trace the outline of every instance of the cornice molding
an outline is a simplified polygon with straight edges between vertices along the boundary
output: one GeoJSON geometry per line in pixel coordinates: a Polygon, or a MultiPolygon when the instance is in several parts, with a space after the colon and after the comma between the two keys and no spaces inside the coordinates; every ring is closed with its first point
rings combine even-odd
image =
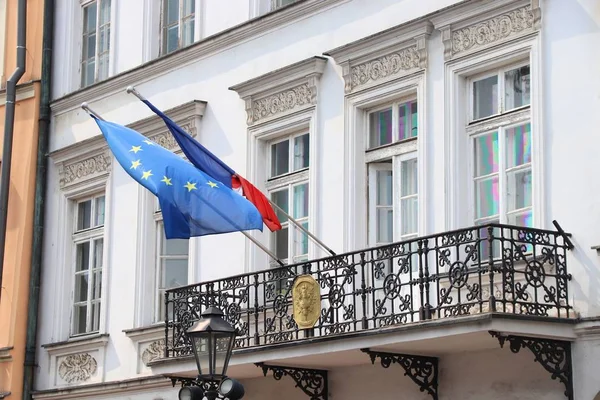
{"type": "Polygon", "coordinates": [[[499,0],[499,1],[487,1],[476,7],[468,7],[460,8],[455,12],[432,19],[436,29],[441,31],[444,48],[444,56],[446,61],[461,57],[535,32],[541,30],[541,9],[538,0],[516,1],[499,0]]]}
{"type": "Polygon", "coordinates": [[[135,85],[152,80],[161,75],[172,72],[182,67],[257,38],[279,28],[284,25],[308,18],[350,0],[302,0],[295,3],[228,29],[199,41],[194,44],[146,63],[97,83],[68,94],[51,102],[52,114],[58,115],[78,108],[82,102],[94,102],[124,90],[128,85],[135,85]]]}
{"type": "Polygon", "coordinates": [[[342,68],[343,77],[345,82],[345,93],[348,94],[422,70],[427,67],[427,40],[433,30],[433,26],[429,21],[421,20],[407,24],[398,26],[329,51],[324,54],[333,58],[342,68]]]}
{"type": "Polygon", "coordinates": [[[322,57],[312,57],[231,87],[229,89],[235,91],[245,102],[245,107],[247,114],[247,124],[251,126],[284,115],[314,106],[317,102],[317,87],[319,79],[324,70],[327,59],[322,57]]]}
{"type": "Polygon", "coordinates": [[[171,388],[171,381],[162,376],[150,376],[125,380],[100,383],[86,384],[72,387],[44,390],[33,393],[33,399],[80,399],[88,396],[118,394],[120,395],[126,392],[164,388],[167,389],[171,388]]]}
{"type": "MultiPolygon", "coordinates": [[[[98,135],[49,154],[54,160],[59,172],[59,184],[61,189],[65,189],[92,181],[105,179],[110,173],[112,168],[112,155],[102,135],[98,135]]],[[[177,143],[161,118],[156,115],[151,116],[127,125],[132,129],[136,130],[167,149],[175,152],[179,150],[177,143]]],[[[207,105],[205,101],[194,100],[165,111],[165,113],[193,137],[197,136],[198,127],[207,105]]]]}

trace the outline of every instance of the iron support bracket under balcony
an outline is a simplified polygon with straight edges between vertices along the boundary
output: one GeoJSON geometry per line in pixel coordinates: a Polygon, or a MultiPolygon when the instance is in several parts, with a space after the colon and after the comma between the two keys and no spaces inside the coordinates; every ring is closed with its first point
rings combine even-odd
{"type": "Polygon", "coordinates": [[[369,349],[361,349],[361,351],[369,355],[372,363],[374,364],[377,357],[380,358],[382,367],[386,368],[395,363],[401,366],[405,371],[404,375],[409,377],[418,385],[421,392],[427,392],[434,400],[438,400],[438,358],[414,355],[373,351],[369,349]]]}
{"type": "Polygon", "coordinates": [[[570,400],[574,400],[573,389],[573,376],[571,352],[571,342],[550,339],[520,336],[510,335],[504,335],[498,332],[493,331],[489,331],[490,335],[498,339],[501,349],[507,340],[510,345],[510,349],[513,353],[517,353],[523,348],[527,348],[534,354],[535,362],[539,362],[547,371],[551,373],[551,378],[562,382],[565,386],[565,396],[570,400]]]}
{"type": "Polygon", "coordinates": [[[283,376],[288,376],[294,380],[296,384],[296,387],[300,388],[311,400],[328,400],[328,370],[322,370],[303,368],[269,365],[261,363],[254,364],[262,370],[265,377],[269,371],[273,371],[273,378],[276,380],[281,380],[283,376]]]}

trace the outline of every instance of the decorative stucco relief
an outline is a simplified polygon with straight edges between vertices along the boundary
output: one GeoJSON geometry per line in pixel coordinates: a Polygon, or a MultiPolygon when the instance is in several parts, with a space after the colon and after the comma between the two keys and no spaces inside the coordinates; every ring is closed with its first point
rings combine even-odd
{"type": "Polygon", "coordinates": [[[535,20],[539,19],[539,14],[538,10],[533,10],[530,4],[523,7],[466,27],[451,31],[451,35],[445,34],[443,38],[446,46],[446,58],[450,58],[460,53],[469,51],[501,41],[521,34],[527,31],[533,31],[538,24],[535,20]]]}
{"type": "MultiPolygon", "coordinates": [[[[155,134],[149,135],[148,134],[148,138],[153,141],[169,150],[175,150],[179,148],[178,144],[174,137],[169,130],[165,126],[165,130],[155,134]]],[[[196,127],[194,121],[187,121],[184,123],[179,123],[179,126],[193,137],[197,136],[196,135],[196,127]]]]}
{"type": "Polygon", "coordinates": [[[82,353],[80,354],[74,354],[66,356],[60,363],[58,369],[58,373],[61,379],[68,383],[84,382],[90,379],[97,371],[97,360],[88,353],[82,353]]]}
{"type": "Polygon", "coordinates": [[[297,109],[307,105],[316,104],[316,86],[306,83],[258,100],[252,100],[251,108],[248,111],[248,124],[250,125],[260,120],[297,109]]]}
{"type": "Polygon", "coordinates": [[[95,155],[85,159],[72,163],[63,165],[59,171],[60,175],[60,186],[63,187],[80,181],[92,176],[109,172],[111,165],[111,158],[108,153],[103,153],[95,155]]]}
{"type": "Polygon", "coordinates": [[[146,366],[152,361],[163,356],[165,349],[165,340],[161,339],[153,342],[144,350],[141,356],[143,362],[146,366]]]}
{"type": "Polygon", "coordinates": [[[353,90],[357,87],[365,84],[390,77],[394,75],[399,75],[403,72],[421,67],[421,54],[416,45],[397,52],[377,58],[373,60],[351,67],[350,88],[346,89],[353,90]]]}

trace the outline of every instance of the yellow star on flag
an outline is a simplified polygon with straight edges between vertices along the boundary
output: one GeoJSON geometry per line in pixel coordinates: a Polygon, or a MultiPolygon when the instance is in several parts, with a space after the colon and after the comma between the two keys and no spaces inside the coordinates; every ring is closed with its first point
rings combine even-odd
{"type": "Polygon", "coordinates": [[[171,186],[172,185],[171,180],[171,178],[167,178],[165,175],[161,181],[162,182],[164,182],[167,186],[171,186]]]}
{"type": "Polygon", "coordinates": [[[151,172],[151,170],[147,170],[149,171],[144,171],[142,177],[142,179],[146,179],[147,180],[150,176],[154,175],[151,172]]]}
{"type": "Polygon", "coordinates": [[[144,143],[148,144],[149,145],[154,145],[154,142],[151,141],[146,139],[145,141],[144,139],[144,143]]]}
{"type": "Polygon", "coordinates": [[[211,181],[208,181],[207,184],[208,185],[212,188],[218,187],[219,186],[215,183],[211,181]]]}
{"type": "Polygon", "coordinates": [[[193,190],[197,190],[196,183],[191,183],[188,181],[184,187],[188,189],[188,192],[191,192],[193,190]]]}
{"type": "Polygon", "coordinates": [[[132,146],[132,148],[128,151],[133,152],[137,154],[137,152],[142,150],[142,147],[140,146],[132,146]]]}
{"type": "Polygon", "coordinates": [[[131,165],[130,169],[137,169],[137,167],[141,165],[141,163],[139,159],[135,161],[132,161],[132,165],[131,165]]]}

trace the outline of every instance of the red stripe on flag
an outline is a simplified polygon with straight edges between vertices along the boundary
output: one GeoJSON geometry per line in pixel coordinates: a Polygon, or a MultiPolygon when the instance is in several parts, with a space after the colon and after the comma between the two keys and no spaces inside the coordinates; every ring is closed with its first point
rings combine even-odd
{"type": "Polygon", "coordinates": [[[243,194],[250,202],[254,204],[263,218],[264,224],[272,231],[280,230],[282,227],[275,212],[265,195],[244,178],[238,175],[232,175],[232,188],[236,189],[242,187],[243,194]]]}

